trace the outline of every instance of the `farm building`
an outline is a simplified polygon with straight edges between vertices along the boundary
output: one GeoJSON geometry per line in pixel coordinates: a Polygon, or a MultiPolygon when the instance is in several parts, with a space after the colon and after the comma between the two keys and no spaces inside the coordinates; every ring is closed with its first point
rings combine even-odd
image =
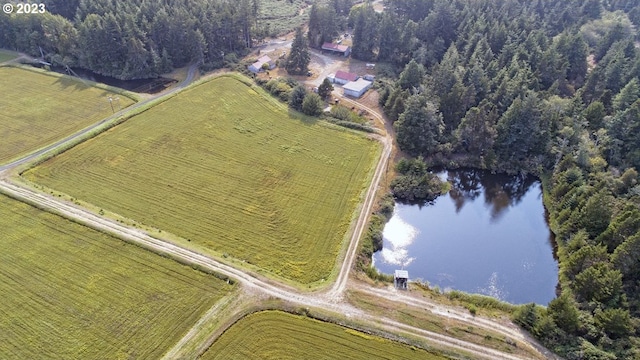
{"type": "Polygon", "coordinates": [[[394,279],[394,284],[395,288],[405,290],[407,290],[408,286],[408,271],[406,270],[395,270],[394,279]]]}
{"type": "Polygon", "coordinates": [[[367,90],[371,88],[373,82],[362,79],[358,79],[357,81],[352,81],[343,86],[344,94],[345,95],[357,98],[361,97],[367,90]]]}
{"type": "Polygon", "coordinates": [[[331,43],[325,43],[321,46],[323,51],[327,51],[348,57],[350,55],[351,51],[351,47],[349,46],[331,43]]]}
{"type": "Polygon", "coordinates": [[[269,70],[274,69],[276,65],[274,60],[272,60],[269,56],[265,55],[260,58],[254,63],[253,64],[248,66],[249,70],[255,73],[261,72],[263,69],[264,64],[268,64],[268,68],[269,70]]]}
{"type": "Polygon", "coordinates": [[[334,83],[340,84],[342,85],[346,84],[350,82],[356,81],[359,77],[355,74],[342,71],[337,71],[334,77],[334,83]]]}

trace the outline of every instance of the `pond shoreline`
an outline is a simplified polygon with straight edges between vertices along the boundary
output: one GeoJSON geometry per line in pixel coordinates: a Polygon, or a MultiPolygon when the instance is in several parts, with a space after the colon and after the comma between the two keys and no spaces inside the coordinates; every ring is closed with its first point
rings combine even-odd
{"type": "Polygon", "coordinates": [[[433,286],[445,290],[455,290],[492,296],[500,300],[516,304],[534,302],[545,305],[557,295],[558,274],[557,245],[547,222],[548,213],[542,202],[542,182],[534,176],[494,174],[489,171],[471,168],[461,168],[450,170],[435,168],[432,172],[441,171],[452,186],[450,192],[439,197],[433,202],[417,204],[396,203],[394,215],[384,227],[384,248],[373,255],[373,266],[382,273],[393,273],[394,269],[407,269],[411,279],[421,278],[433,286]],[[465,221],[464,226],[455,223],[460,216],[465,221]]]}

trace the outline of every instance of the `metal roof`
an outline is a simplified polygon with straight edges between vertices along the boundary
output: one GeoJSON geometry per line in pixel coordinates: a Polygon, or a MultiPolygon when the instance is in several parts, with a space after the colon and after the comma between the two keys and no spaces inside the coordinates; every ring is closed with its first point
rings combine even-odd
{"type": "Polygon", "coordinates": [[[336,72],[335,77],[335,78],[342,79],[350,81],[355,81],[358,77],[358,75],[340,70],[336,72]]]}
{"type": "Polygon", "coordinates": [[[252,65],[258,69],[261,68],[264,63],[271,63],[272,60],[269,56],[265,55],[260,58],[254,63],[252,65]]]}
{"type": "Polygon", "coordinates": [[[409,278],[407,270],[395,270],[395,278],[402,278],[407,279],[409,278]]]}
{"type": "Polygon", "coordinates": [[[336,44],[327,42],[322,45],[322,49],[324,50],[328,50],[340,52],[345,52],[349,50],[349,46],[336,44]]]}
{"type": "Polygon", "coordinates": [[[356,81],[351,81],[344,85],[343,89],[351,91],[360,92],[366,89],[372,85],[372,82],[363,79],[359,79],[356,81]]]}

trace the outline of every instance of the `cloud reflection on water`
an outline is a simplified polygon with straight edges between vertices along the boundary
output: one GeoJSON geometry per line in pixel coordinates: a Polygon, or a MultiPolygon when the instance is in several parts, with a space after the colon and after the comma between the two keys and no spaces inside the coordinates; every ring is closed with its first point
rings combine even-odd
{"type": "Polygon", "coordinates": [[[391,249],[387,247],[382,249],[381,254],[385,263],[402,267],[408,266],[415,258],[409,257],[408,252],[406,248],[413,243],[419,233],[419,230],[410,224],[404,221],[396,211],[385,227],[383,233],[383,238],[391,245],[391,249]]]}

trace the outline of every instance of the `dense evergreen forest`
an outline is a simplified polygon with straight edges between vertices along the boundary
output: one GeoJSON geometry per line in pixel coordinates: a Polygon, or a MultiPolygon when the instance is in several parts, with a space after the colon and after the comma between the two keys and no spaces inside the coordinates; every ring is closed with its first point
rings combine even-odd
{"type": "Polygon", "coordinates": [[[294,29],[294,20],[286,18],[286,12],[293,10],[297,13],[309,4],[321,4],[320,15],[315,6],[311,9],[311,24],[322,28],[324,38],[316,37],[313,41],[330,40],[344,25],[354,1],[350,0],[111,0],[41,0],[46,6],[47,12],[42,15],[24,15],[0,13],[0,48],[17,50],[38,57],[45,54],[45,60],[59,66],[80,67],[105,75],[123,79],[149,78],[193,62],[198,63],[206,70],[221,67],[237,61],[239,57],[245,55],[255,42],[270,36],[278,35],[277,29],[294,29]]]}
{"type": "Polygon", "coordinates": [[[515,319],[551,348],[568,359],[640,359],[640,188],[636,169],[640,167],[640,52],[636,43],[640,21],[640,2],[633,0],[473,0],[387,0],[385,13],[376,13],[370,5],[355,7],[348,18],[354,29],[353,56],[366,61],[378,60],[380,103],[393,121],[399,146],[406,154],[423,157],[429,165],[468,166],[503,172],[535,174],[543,180],[546,205],[558,245],[561,295],[545,309],[532,304],[521,308],[515,319]]]}
{"type": "Polygon", "coordinates": [[[252,46],[255,38],[261,35],[257,32],[256,19],[259,9],[259,0],[43,0],[47,5],[48,12],[42,15],[10,15],[0,14],[0,48],[15,49],[40,58],[42,48],[46,60],[58,65],[82,67],[103,75],[126,79],[153,77],[191,62],[198,62],[206,68],[220,67],[225,63],[225,57],[230,60],[252,46]]]}

